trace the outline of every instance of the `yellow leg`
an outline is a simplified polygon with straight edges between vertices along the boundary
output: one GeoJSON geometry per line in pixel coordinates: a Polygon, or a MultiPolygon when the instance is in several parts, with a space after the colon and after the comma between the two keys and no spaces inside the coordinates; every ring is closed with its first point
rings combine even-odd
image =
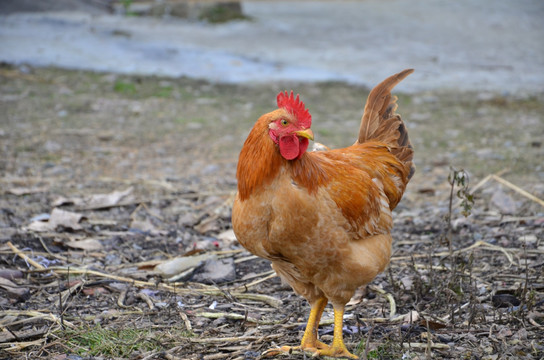
{"type": "Polygon", "coordinates": [[[321,298],[311,305],[311,309],[306,328],[300,346],[293,347],[289,346],[283,346],[278,349],[271,349],[265,352],[264,356],[275,355],[282,352],[290,352],[294,350],[300,350],[315,353],[319,350],[328,348],[329,346],[317,340],[319,322],[328,301],[326,298],[321,298]]]}
{"type": "Polygon", "coordinates": [[[312,351],[328,347],[328,346],[322,343],[317,340],[318,328],[321,317],[326,306],[328,301],[326,298],[321,298],[312,305],[311,310],[305,331],[300,346],[302,350],[308,350],[312,351]]]}
{"type": "Polygon", "coordinates": [[[358,357],[350,353],[347,349],[344,343],[343,338],[343,322],[344,307],[334,307],[334,333],[333,342],[331,346],[324,349],[321,349],[316,352],[317,355],[329,356],[334,357],[341,357],[354,359],[358,359],[358,357]]]}

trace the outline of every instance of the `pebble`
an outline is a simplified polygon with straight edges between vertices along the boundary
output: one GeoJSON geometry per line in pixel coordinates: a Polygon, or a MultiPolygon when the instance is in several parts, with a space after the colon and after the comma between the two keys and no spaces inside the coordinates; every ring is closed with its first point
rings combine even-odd
{"type": "Polygon", "coordinates": [[[199,271],[194,275],[192,280],[196,282],[200,282],[208,284],[217,284],[221,283],[235,280],[236,276],[235,270],[234,259],[233,258],[215,259],[212,258],[207,260],[199,271]]]}

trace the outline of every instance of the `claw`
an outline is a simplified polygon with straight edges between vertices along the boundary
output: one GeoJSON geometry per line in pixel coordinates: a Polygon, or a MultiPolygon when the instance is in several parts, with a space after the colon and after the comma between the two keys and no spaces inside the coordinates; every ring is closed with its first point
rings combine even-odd
{"type": "Polygon", "coordinates": [[[344,347],[334,347],[332,346],[327,349],[321,349],[316,351],[313,355],[314,357],[325,356],[331,357],[340,358],[359,359],[359,357],[351,353],[344,347]]]}
{"type": "Polygon", "coordinates": [[[327,298],[322,298],[313,303],[305,333],[299,346],[283,346],[279,348],[269,349],[262,354],[262,358],[274,356],[281,354],[290,354],[295,351],[300,352],[306,352],[311,353],[313,357],[325,356],[339,358],[358,359],[358,357],[348,351],[343,341],[343,335],[342,333],[344,308],[339,306],[334,308],[334,334],[332,346],[330,346],[322,342],[317,339],[317,328],[322,314],[327,302],[327,298]]]}

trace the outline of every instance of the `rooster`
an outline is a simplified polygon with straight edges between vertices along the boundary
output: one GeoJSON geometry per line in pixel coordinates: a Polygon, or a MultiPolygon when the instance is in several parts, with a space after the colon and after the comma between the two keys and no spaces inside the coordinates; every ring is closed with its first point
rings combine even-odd
{"type": "Polygon", "coordinates": [[[237,169],[238,190],[232,210],[233,228],[239,242],[253,254],[269,260],[277,274],[309,302],[311,309],[306,328],[299,347],[282,346],[279,351],[301,350],[325,356],[356,358],[345,346],[342,333],[344,308],[357,288],[367,284],[388,265],[391,252],[392,211],[400,201],[408,182],[414,173],[413,151],[404,123],[396,112],[397,98],[391,95],[391,89],[414,70],[408,69],[386,79],[370,92],[364,109],[357,141],[347,148],[307,152],[309,141],[315,138],[311,129],[311,115],[299,97],[283,92],[277,95],[277,109],[260,117],[249,134],[240,153],[237,169]],[[318,326],[325,307],[330,301],[334,310],[334,329],[332,345],[326,345],[318,340],[318,326]]]}

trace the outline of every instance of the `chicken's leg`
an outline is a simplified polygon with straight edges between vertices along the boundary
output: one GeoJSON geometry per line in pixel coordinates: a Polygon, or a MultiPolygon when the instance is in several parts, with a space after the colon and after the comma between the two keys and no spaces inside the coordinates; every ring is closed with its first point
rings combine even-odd
{"type": "Polygon", "coordinates": [[[338,357],[342,357],[354,359],[358,359],[358,357],[350,353],[347,349],[343,341],[343,324],[344,306],[342,305],[340,306],[334,305],[334,325],[333,342],[331,346],[323,349],[319,349],[316,354],[325,356],[338,357]]]}
{"type": "Polygon", "coordinates": [[[324,310],[327,304],[328,300],[323,297],[311,304],[311,309],[306,328],[300,346],[293,347],[289,346],[283,346],[278,349],[270,349],[262,355],[266,357],[283,352],[289,352],[293,350],[297,350],[308,351],[314,353],[318,352],[320,350],[327,349],[329,346],[321,342],[317,339],[319,323],[324,310]]]}
{"type": "Polygon", "coordinates": [[[327,345],[317,340],[318,328],[321,317],[326,306],[328,301],[326,298],[320,298],[312,305],[309,317],[305,331],[302,339],[300,348],[303,350],[307,350],[314,351],[319,349],[328,348],[327,345]]]}

